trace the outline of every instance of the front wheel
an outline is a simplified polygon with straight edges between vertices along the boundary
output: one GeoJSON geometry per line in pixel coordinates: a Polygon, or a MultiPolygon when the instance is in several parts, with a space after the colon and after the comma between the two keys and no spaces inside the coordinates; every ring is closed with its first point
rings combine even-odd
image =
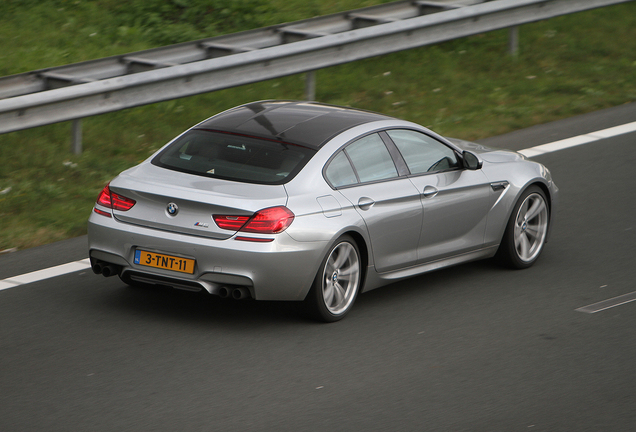
{"type": "Polygon", "coordinates": [[[348,236],[343,236],[337,240],[331,248],[322,262],[306,301],[310,309],[310,313],[320,320],[327,322],[333,322],[342,319],[350,310],[359,291],[362,278],[362,273],[360,255],[358,248],[354,240],[348,236]]]}
{"type": "Polygon", "coordinates": [[[530,186],[520,197],[514,208],[498,251],[498,257],[505,264],[511,267],[519,269],[530,267],[538,258],[546,241],[549,221],[549,210],[545,194],[538,186],[530,186]]]}

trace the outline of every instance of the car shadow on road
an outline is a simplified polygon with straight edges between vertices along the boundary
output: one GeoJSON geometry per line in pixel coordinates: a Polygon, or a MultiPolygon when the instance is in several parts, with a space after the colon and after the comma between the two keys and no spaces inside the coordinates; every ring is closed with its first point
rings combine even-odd
{"type": "Polygon", "coordinates": [[[109,295],[108,302],[112,308],[118,309],[124,312],[131,312],[138,316],[145,316],[156,319],[158,318],[198,324],[231,323],[243,323],[247,325],[259,324],[264,322],[295,323],[309,321],[303,314],[297,302],[261,302],[248,299],[244,300],[224,299],[217,296],[201,292],[191,292],[160,286],[131,287],[120,283],[109,295]]]}
{"type": "MultiPolygon", "coordinates": [[[[132,287],[118,282],[111,285],[107,291],[102,291],[105,297],[100,297],[101,308],[105,306],[124,314],[138,317],[145,317],[151,320],[172,321],[197,325],[233,324],[250,327],[268,324],[316,325],[320,323],[310,318],[302,302],[262,301],[225,299],[202,292],[189,292],[161,286],[132,287]]],[[[489,274],[507,271],[490,260],[456,266],[435,271],[409,279],[397,282],[359,295],[351,312],[344,321],[363,320],[407,307],[414,302],[426,305],[429,300],[451,292],[456,295],[460,295],[471,286],[473,281],[487,279],[489,274]]]]}

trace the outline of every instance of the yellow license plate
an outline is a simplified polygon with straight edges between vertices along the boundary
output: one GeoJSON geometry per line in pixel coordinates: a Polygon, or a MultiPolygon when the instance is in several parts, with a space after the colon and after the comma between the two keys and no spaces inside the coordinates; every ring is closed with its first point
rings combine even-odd
{"type": "Polygon", "coordinates": [[[183,258],[169,255],[151,252],[140,250],[136,250],[135,253],[134,263],[136,264],[186,273],[193,274],[195,263],[194,259],[183,258]]]}

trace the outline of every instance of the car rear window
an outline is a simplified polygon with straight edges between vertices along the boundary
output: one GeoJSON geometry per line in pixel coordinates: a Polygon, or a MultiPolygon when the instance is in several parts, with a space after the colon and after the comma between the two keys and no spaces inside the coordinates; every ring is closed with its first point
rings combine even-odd
{"type": "Polygon", "coordinates": [[[292,144],[223,132],[195,129],[187,132],[156,156],[152,161],[154,165],[187,173],[244,182],[264,184],[282,184],[293,178],[313,155],[315,150],[292,144]]]}

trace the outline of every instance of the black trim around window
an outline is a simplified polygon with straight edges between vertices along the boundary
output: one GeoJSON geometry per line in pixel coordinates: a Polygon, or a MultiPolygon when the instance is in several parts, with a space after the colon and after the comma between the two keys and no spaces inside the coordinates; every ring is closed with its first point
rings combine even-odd
{"type": "Polygon", "coordinates": [[[429,175],[460,170],[464,170],[463,157],[456,147],[438,139],[421,130],[407,127],[390,127],[373,131],[357,137],[349,141],[339,148],[328,160],[322,169],[323,177],[327,183],[332,189],[336,190],[354,187],[362,185],[367,185],[380,183],[399,179],[429,175]],[[387,132],[389,130],[406,130],[416,132],[425,135],[453,151],[456,156],[459,166],[447,169],[429,172],[415,173],[411,173],[405,160],[398,147],[390,137],[387,132]],[[354,142],[371,134],[378,134],[387,148],[398,173],[397,177],[365,182],[361,182],[359,175],[355,167],[345,149],[354,142]],[[327,168],[333,160],[340,152],[344,153],[356,177],[357,183],[340,186],[334,186],[329,180],[326,174],[327,168]]]}

